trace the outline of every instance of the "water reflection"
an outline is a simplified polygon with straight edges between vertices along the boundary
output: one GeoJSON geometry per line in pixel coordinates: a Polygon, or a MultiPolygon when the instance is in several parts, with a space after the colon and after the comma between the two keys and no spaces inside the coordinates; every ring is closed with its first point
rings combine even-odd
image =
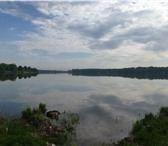
{"type": "Polygon", "coordinates": [[[113,141],[122,138],[128,134],[130,130],[132,125],[135,120],[142,118],[147,111],[155,112],[161,106],[160,104],[159,97],[162,97],[164,103],[167,101],[166,96],[160,95],[156,95],[150,96],[152,97],[154,96],[153,100],[155,100],[155,103],[149,103],[144,101],[142,102],[138,102],[130,104],[125,103],[124,100],[120,100],[120,98],[116,96],[110,95],[91,95],[88,99],[88,106],[80,111],[82,119],[81,128],[80,132],[84,129],[85,133],[79,133],[80,137],[80,142],[84,145],[86,145],[86,141],[87,142],[93,141],[92,142],[107,141],[110,139],[113,141]],[[86,134],[89,137],[85,137],[86,134]],[[154,98],[157,96],[159,98],[154,98]],[[99,138],[99,141],[96,139],[99,138]]]}
{"type": "Polygon", "coordinates": [[[34,73],[30,74],[0,74],[0,81],[8,81],[6,80],[15,81],[18,77],[18,79],[22,79],[25,78],[23,79],[29,78],[33,76],[37,76],[37,74],[32,74],[34,73]]]}
{"type": "Polygon", "coordinates": [[[17,118],[15,117],[21,116],[21,108],[22,110],[24,106],[25,108],[24,104],[15,102],[10,102],[2,101],[4,102],[0,102],[0,110],[1,112],[0,113],[3,115],[5,115],[12,118],[17,118]]]}
{"type": "Polygon", "coordinates": [[[132,124],[135,120],[143,117],[145,112],[157,112],[161,106],[168,105],[168,90],[166,87],[168,86],[168,82],[164,80],[143,80],[122,78],[104,77],[76,77],[68,75],[58,74],[60,75],[40,75],[35,78],[32,78],[24,80],[17,80],[14,82],[0,82],[0,111],[8,115],[19,115],[19,112],[28,106],[32,107],[36,106],[41,102],[46,102],[48,110],[56,109],[62,112],[65,110],[79,114],[81,120],[80,124],[77,128],[77,139],[80,145],[85,145],[88,143],[93,143],[114,140],[124,137],[128,134],[132,124]]]}

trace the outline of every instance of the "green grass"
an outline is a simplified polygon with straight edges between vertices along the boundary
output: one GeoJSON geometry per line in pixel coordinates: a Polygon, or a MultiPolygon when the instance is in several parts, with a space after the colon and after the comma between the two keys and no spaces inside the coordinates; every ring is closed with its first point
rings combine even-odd
{"type": "Polygon", "coordinates": [[[73,146],[75,146],[75,142],[71,139],[71,132],[69,132],[69,127],[74,130],[74,125],[78,123],[79,122],[79,118],[77,115],[73,114],[68,114],[64,113],[62,116],[65,122],[69,124],[68,127],[61,122],[60,120],[56,121],[63,124],[58,125],[60,126],[53,125],[50,119],[46,117],[45,113],[46,109],[46,108],[45,104],[40,104],[38,108],[28,108],[22,112],[22,117],[17,119],[10,119],[3,117],[5,116],[0,115],[0,146],[43,146],[54,144],[58,146],[71,146],[67,144],[71,144],[73,146]],[[60,128],[58,129],[63,129],[61,132],[56,129],[60,128]]]}
{"type": "Polygon", "coordinates": [[[41,146],[45,145],[46,141],[43,140],[42,137],[37,136],[33,136],[33,134],[35,131],[35,130],[32,126],[28,125],[21,120],[12,120],[6,119],[0,126],[0,145],[3,146],[31,146],[29,145],[36,146],[41,146]]]}
{"type": "Polygon", "coordinates": [[[161,108],[158,114],[154,115],[151,113],[146,114],[144,118],[138,121],[134,124],[129,137],[118,142],[115,146],[168,146],[168,107],[161,107],[161,108]]]}
{"type": "MultiPolygon", "coordinates": [[[[71,137],[74,133],[74,127],[79,121],[79,116],[75,114],[63,114],[59,119],[56,124],[57,126],[49,124],[53,123],[45,116],[46,107],[45,104],[40,104],[38,108],[32,108],[34,109],[28,108],[22,112],[22,118],[14,119],[8,119],[1,115],[0,116],[0,146],[46,146],[48,142],[50,144],[54,143],[58,146],[77,146],[76,142],[71,139],[71,137]],[[55,132],[54,128],[58,128],[58,125],[64,128],[64,132],[55,132]],[[52,131],[49,130],[50,125],[53,127],[52,131]]],[[[134,124],[129,136],[120,141],[116,143],[110,144],[99,144],[102,146],[168,146],[168,107],[162,107],[159,112],[159,113],[155,115],[151,113],[146,114],[144,118],[138,121],[134,124]]]]}

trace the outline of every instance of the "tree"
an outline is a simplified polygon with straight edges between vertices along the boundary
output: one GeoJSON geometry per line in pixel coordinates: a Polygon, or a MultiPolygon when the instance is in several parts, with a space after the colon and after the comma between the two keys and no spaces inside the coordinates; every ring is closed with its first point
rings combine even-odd
{"type": "Polygon", "coordinates": [[[0,64],[0,72],[1,74],[5,72],[5,70],[4,66],[0,64]]]}
{"type": "Polygon", "coordinates": [[[18,69],[19,72],[23,72],[23,67],[21,66],[19,66],[18,69]]]}
{"type": "Polygon", "coordinates": [[[24,72],[27,72],[28,69],[27,66],[24,66],[24,72]]]}
{"type": "Polygon", "coordinates": [[[9,71],[10,71],[14,73],[18,72],[17,71],[17,67],[16,64],[9,64],[9,71]]]}

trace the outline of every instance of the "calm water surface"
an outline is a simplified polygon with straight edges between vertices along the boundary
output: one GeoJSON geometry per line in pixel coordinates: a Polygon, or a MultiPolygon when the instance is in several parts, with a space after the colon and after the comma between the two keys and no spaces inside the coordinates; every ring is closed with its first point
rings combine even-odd
{"type": "Polygon", "coordinates": [[[127,136],[131,128],[132,123],[136,120],[142,118],[146,112],[151,112],[156,113],[161,106],[168,106],[168,80],[143,80],[123,78],[113,77],[94,77],[74,76],[63,74],[56,75],[38,75],[37,77],[33,77],[29,79],[24,79],[13,81],[15,82],[10,81],[0,82],[0,112],[8,116],[13,117],[20,115],[20,112],[28,106],[33,107],[38,106],[39,102],[43,102],[47,104],[47,109],[49,110],[56,109],[62,112],[65,111],[69,112],[78,113],[80,117],[80,123],[77,127],[77,139],[81,145],[85,145],[87,143],[108,142],[116,140],[127,136]]]}

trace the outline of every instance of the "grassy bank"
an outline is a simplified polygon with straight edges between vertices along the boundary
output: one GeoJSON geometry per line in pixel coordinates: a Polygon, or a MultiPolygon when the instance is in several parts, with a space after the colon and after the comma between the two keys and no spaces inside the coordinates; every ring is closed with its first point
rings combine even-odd
{"type": "Polygon", "coordinates": [[[10,119],[6,118],[1,115],[0,118],[0,146],[56,146],[74,146],[76,145],[72,139],[74,133],[74,129],[75,125],[79,122],[79,116],[75,114],[61,113],[60,112],[59,117],[52,117],[52,119],[46,116],[46,109],[45,104],[40,104],[38,108],[33,108],[35,109],[28,108],[24,111],[22,113],[22,117],[18,119],[10,119]]]}
{"type": "MultiPolygon", "coordinates": [[[[74,114],[60,113],[57,111],[51,111],[51,113],[46,114],[46,108],[45,104],[40,104],[38,108],[28,108],[22,112],[22,117],[17,119],[10,119],[6,118],[1,115],[0,118],[0,146],[30,146],[78,146],[72,138],[75,133],[74,126],[79,123],[79,119],[78,115],[74,114]],[[47,117],[46,115],[51,116],[47,117]]],[[[159,112],[155,115],[151,113],[146,114],[144,118],[138,121],[134,124],[129,136],[118,142],[111,144],[99,144],[102,146],[168,146],[168,107],[162,107],[159,112]]]]}
{"type": "Polygon", "coordinates": [[[151,113],[146,114],[144,118],[138,121],[134,124],[132,129],[130,133],[130,136],[112,145],[117,146],[168,146],[168,107],[162,107],[159,112],[159,113],[155,115],[151,113]]]}

